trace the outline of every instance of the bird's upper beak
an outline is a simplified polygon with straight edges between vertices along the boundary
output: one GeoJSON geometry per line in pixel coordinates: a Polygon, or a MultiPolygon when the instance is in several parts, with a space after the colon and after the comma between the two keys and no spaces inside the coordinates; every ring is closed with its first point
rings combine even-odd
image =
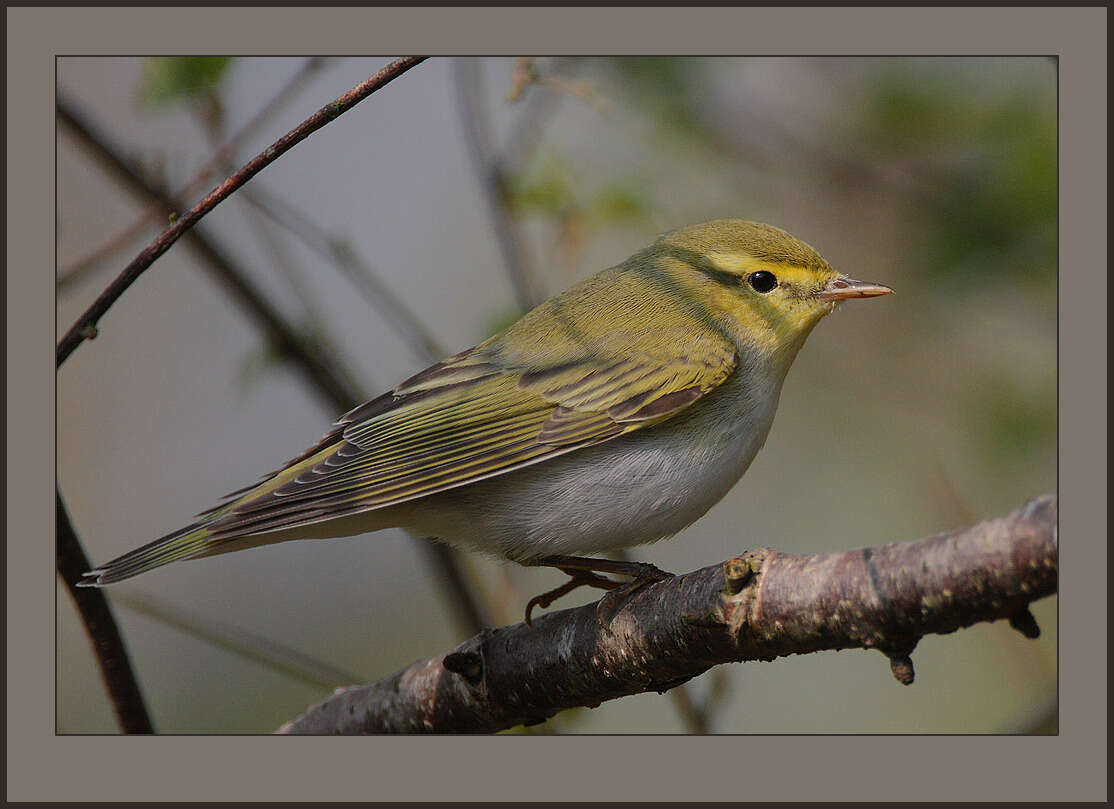
{"type": "Polygon", "coordinates": [[[818,297],[823,300],[834,301],[840,301],[853,298],[862,298],[880,296],[893,293],[892,288],[879,284],[855,280],[838,276],[832,280],[818,293],[818,297]]]}

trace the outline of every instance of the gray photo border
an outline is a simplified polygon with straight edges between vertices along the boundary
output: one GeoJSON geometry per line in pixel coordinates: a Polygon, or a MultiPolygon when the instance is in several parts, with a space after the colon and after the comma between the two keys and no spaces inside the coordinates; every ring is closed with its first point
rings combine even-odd
{"type": "Polygon", "coordinates": [[[723,8],[490,8],[250,9],[8,8],[7,13],[8,391],[8,691],[8,800],[72,801],[183,800],[314,801],[699,800],[1014,801],[1106,800],[1106,295],[1107,13],[1106,8],[723,8]],[[437,738],[99,737],[56,736],[53,729],[55,589],[45,585],[52,544],[54,277],[54,60],[56,54],[115,55],[150,53],[314,54],[319,53],[519,54],[524,53],[863,55],[1042,54],[1060,58],[1060,413],[1061,573],[1068,596],[1060,599],[1060,734],[1054,737],[609,736],[437,738]]]}

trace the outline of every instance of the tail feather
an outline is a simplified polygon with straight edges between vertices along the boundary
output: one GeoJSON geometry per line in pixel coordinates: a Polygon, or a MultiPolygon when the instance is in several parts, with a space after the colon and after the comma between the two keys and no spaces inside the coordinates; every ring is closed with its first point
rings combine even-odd
{"type": "Polygon", "coordinates": [[[208,527],[210,520],[193,524],[147,544],[83,574],[85,578],[76,585],[83,587],[98,587],[124,580],[177,560],[188,559],[203,553],[219,541],[211,539],[212,532],[208,527]]]}
{"type": "MultiPolygon", "coordinates": [[[[284,467],[268,476],[262,482],[224,495],[225,503],[198,515],[194,523],[134,550],[83,574],[84,578],[76,585],[83,587],[100,587],[130,578],[171,562],[218,554],[292,538],[275,531],[265,531],[266,537],[254,532],[249,528],[224,519],[243,506],[269,494],[324,459],[332,450],[332,445],[341,439],[339,427],[284,467]]],[[[286,520],[270,528],[288,528],[319,521],[315,519],[286,520]]]]}

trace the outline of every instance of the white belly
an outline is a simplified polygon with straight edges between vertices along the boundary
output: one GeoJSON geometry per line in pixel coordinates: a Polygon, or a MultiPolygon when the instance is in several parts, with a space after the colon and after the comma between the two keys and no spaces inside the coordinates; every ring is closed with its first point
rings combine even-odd
{"type": "Polygon", "coordinates": [[[737,375],[677,419],[501,476],[417,501],[401,515],[403,527],[416,534],[433,535],[453,544],[518,560],[549,554],[590,554],[632,546],[669,537],[695,521],[723,497],[742,475],[766,439],[777,403],[781,379],[759,390],[737,375]]]}

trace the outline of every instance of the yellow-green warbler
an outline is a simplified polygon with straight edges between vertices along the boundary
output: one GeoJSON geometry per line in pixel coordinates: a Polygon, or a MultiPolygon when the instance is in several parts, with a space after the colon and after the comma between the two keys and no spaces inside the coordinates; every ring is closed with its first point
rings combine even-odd
{"type": "Polygon", "coordinates": [[[257,485],[237,492],[188,526],[90,571],[81,584],[95,586],[119,581],[173,561],[203,557],[292,539],[342,537],[393,527],[526,564],[558,567],[573,577],[568,584],[530,601],[543,606],[582,583],[610,590],[618,585],[597,572],[633,575],[627,590],[666,575],[651,565],[576,556],[622,549],[673,535],[706,513],[742,475],[768,436],[786,371],[814,326],[843,300],[889,294],[889,287],[852,280],[836,272],[814,249],[776,227],[742,220],[717,220],[668,233],[640,252],[539,305],[502,332],[415,375],[391,391],[346,413],[322,440],[257,485]]]}

